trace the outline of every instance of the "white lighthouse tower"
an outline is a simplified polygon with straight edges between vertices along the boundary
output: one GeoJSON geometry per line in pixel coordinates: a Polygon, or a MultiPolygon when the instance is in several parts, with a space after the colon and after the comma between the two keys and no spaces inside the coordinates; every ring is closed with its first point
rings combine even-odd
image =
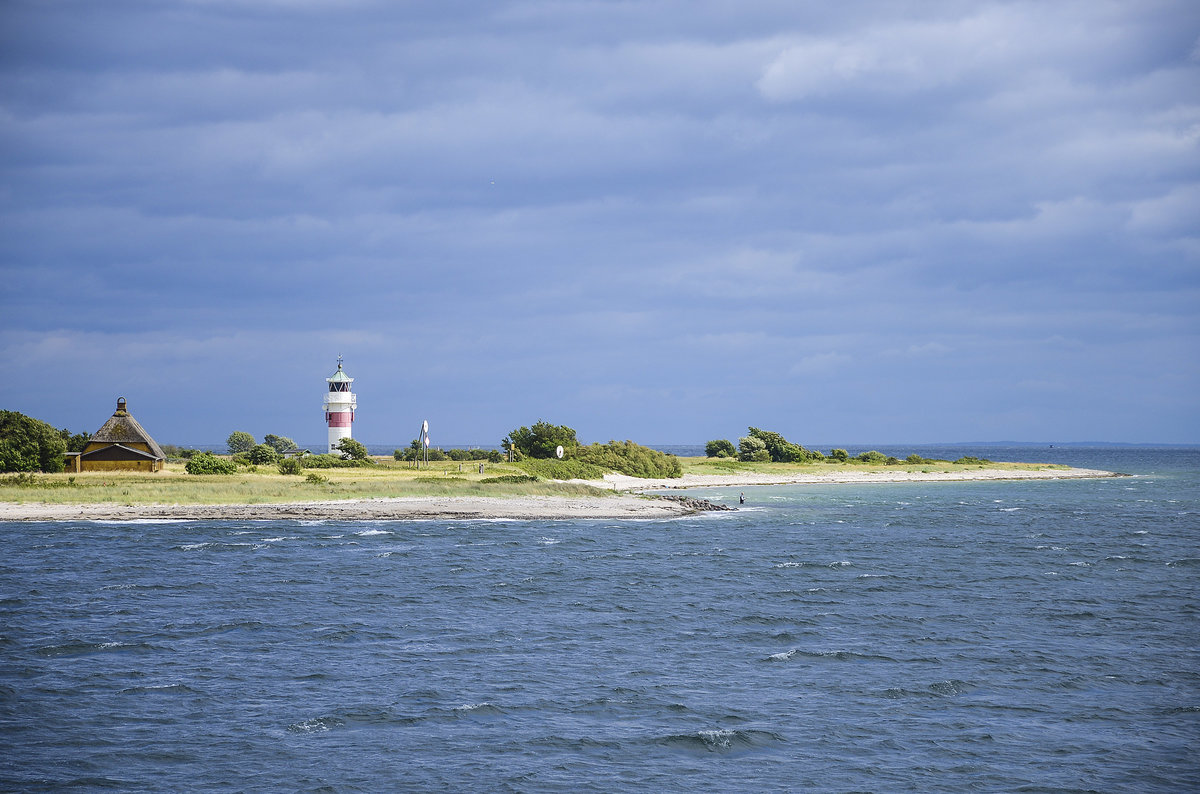
{"type": "Polygon", "coordinates": [[[345,374],[342,367],[342,358],[339,354],[337,371],[330,377],[326,379],[328,386],[323,405],[328,429],[328,450],[331,454],[336,452],[335,446],[342,438],[352,438],[352,424],[354,420],[356,408],[356,395],[351,392],[351,385],[354,379],[345,374]]]}

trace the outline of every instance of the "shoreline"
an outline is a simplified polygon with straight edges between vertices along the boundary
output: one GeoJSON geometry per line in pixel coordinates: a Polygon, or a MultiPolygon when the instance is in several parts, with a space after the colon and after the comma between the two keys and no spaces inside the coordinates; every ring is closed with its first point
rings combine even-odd
{"type": "Polygon", "coordinates": [[[713,487],[748,487],[778,485],[815,484],[926,483],[977,481],[1089,479],[1124,477],[1129,475],[1103,470],[1075,468],[1034,470],[1020,469],[982,468],[947,472],[938,471],[916,472],[902,470],[836,471],[813,473],[772,474],[749,472],[727,475],[705,475],[687,474],[675,479],[642,479],[619,474],[605,474],[603,481],[574,481],[623,493],[643,493],[662,490],[713,487]]]}
{"type": "Polygon", "coordinates": [[[111,503],[52,504],[0,502],[0,521],[147,520],[331,520],[354,521],[433,520],[487,520],[656,519],[676,518],[702,512],[693,504],[667,499],[646,498],[646,493],[665,490],[807,484],[929,483],[975,481],[1090,479],[1128,476],[1095,469],[1008,470],[987,468],[960,472],[855,471],[814,474],[762,474],[749,472],[732,475],[686,475],[677,479],[642,479],[616,474],[605,475],[604,481],[577,481],[616,492],[613,496],[591,497],[527,496],[503,497],[405,497],[252,504],[151,504],[135,505],[111,503]]]}

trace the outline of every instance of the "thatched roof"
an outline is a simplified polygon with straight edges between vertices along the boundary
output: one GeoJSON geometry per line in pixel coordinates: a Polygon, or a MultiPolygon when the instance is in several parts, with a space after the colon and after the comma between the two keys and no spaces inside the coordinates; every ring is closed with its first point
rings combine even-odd
{"type": "Polygon", "coordinates": [[[128,413],[125,398],[119,398],[116,411],[110,419],[90,438],[90,442],[121,444],[140,443],[146,443],[155,457],[166,459],[162,449],[137,421],[128,413]]]}

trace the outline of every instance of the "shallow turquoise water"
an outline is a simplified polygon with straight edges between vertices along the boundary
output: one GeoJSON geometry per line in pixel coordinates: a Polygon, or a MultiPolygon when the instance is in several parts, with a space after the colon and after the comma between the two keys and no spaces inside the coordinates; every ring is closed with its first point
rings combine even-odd
{"type": "Polygon", "coordinates": [[[1098,449],[1027,453],[1138,474],[1113,480],[754,488],[697,492],[732,502],[746,491],[749,510],[673,521],[300,523],[236,522],[0,524],[6,547],[0,577],[0,788],[158,790],[722,790],[936,791],[1175,790],[1200,787],[1200,597],[1200,454],[1195,450],[1098,449]]]}

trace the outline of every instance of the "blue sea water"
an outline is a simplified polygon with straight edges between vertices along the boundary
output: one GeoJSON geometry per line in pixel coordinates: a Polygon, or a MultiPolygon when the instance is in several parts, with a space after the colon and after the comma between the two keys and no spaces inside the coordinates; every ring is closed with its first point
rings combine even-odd
{"type": "Polygon", "coordinates": [[[1102,480],[703,489],[696,494],[733,503],[745,491],[748,510],[667,521],[564,521],[0,523],[0,786],[3,790],[428,791],[1175,791],[1200,789],[1200,449],[1074,448],[960,451],[997,459],[1044,459],[1126,472],[1134,477],[1102,480]]]}

